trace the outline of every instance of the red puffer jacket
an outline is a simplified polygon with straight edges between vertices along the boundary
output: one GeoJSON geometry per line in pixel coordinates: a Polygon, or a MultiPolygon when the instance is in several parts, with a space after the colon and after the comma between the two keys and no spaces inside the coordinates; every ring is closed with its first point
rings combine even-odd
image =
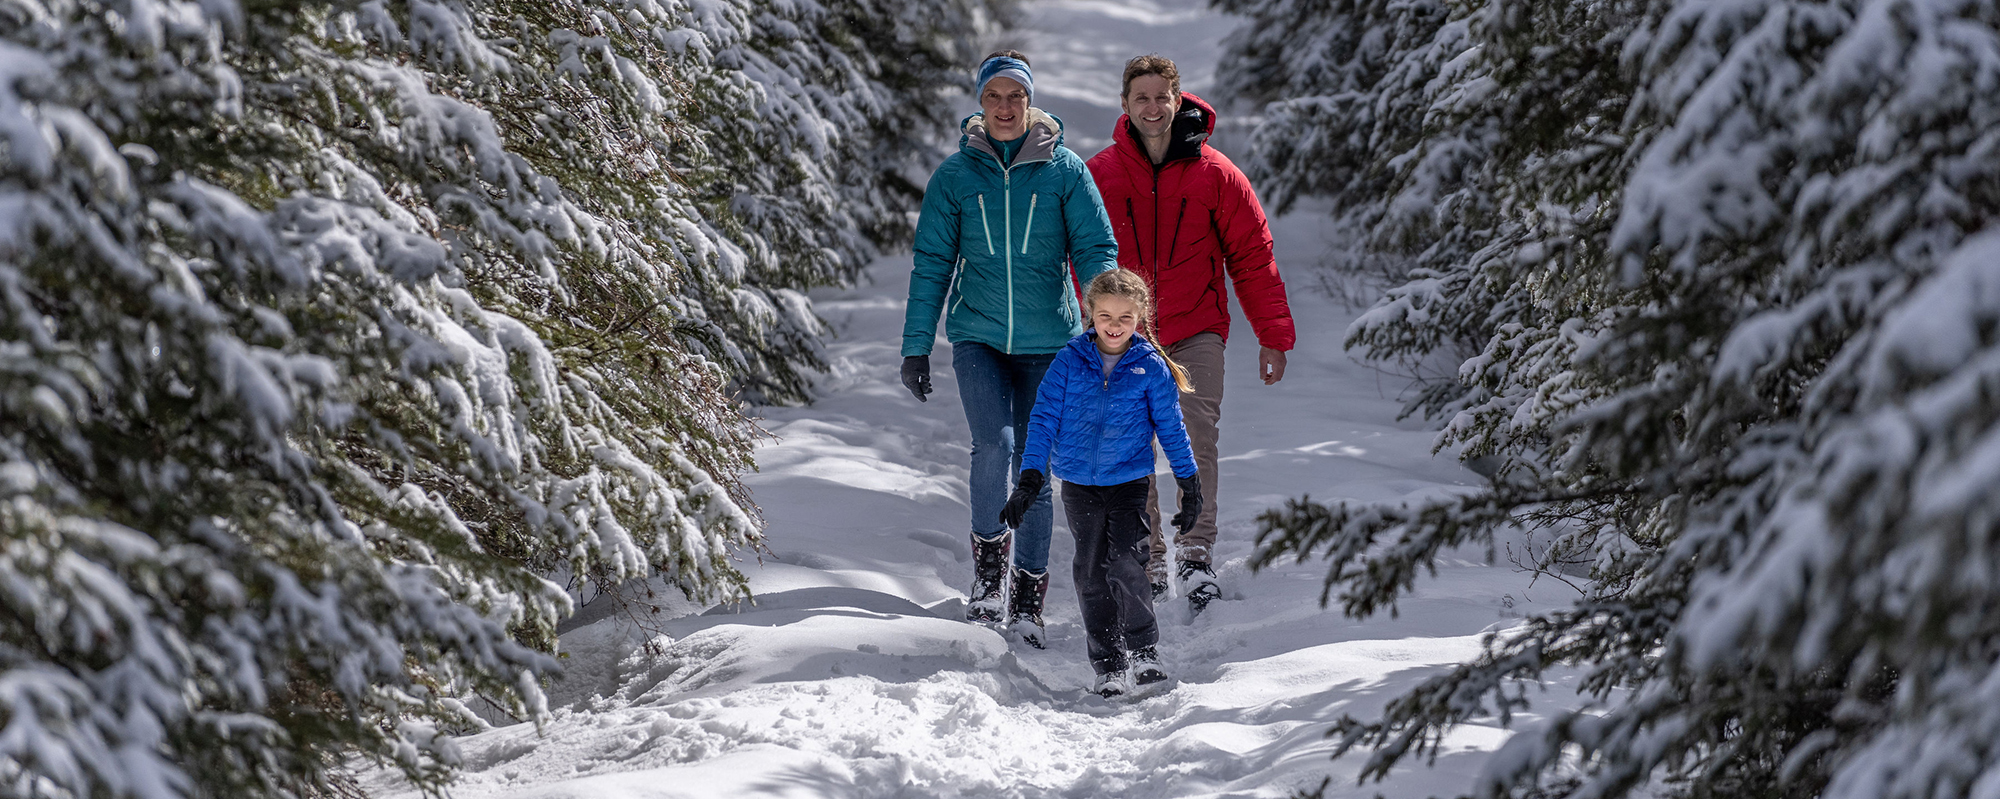
{"type": "Polygon", "coordinates": [[[1087,161],[1111,219],[1118,244],[1118,265],[1141,275],[1155,293],[1157,341],[1169,346],[1197,333],[1213,331],[1227,338],[1230,319],[1224,273],[1235,286],[1238,299],[1262,346],[1290,351],[1296,339],[1283,281],[1276,269],[1266,217],[1246,177],[1229,159],[1205,143],[1214,128],[1214,108],[1194,95],[1183,93],[1165,161],[1156,168],[1126,116],[1118,118],[1113,144],[1087,161]]]}

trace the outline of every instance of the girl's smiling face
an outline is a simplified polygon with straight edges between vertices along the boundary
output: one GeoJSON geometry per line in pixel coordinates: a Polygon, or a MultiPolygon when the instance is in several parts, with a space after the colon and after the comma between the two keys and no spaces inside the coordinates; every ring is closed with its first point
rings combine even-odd
{"type": "Polygon", "coordinates": [[[1104,295],[1096,298],[1092,307],[1093,326],[1097,334],[1097,347],[1106,354],[1122,354],[1130,345],[1139,323],[1139,307],[1129,299],[1113,295],[1104,295]]]}

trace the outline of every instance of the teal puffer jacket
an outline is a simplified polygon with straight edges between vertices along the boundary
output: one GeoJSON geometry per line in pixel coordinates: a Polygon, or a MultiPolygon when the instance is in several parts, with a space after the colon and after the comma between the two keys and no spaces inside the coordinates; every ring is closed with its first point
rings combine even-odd
{"type": "Polygon", "coordinates": [[[1010,167],[1004,167],[986,134],[982,113],[964,120],[959,152],[949,156],[932,175],[923,201],[917,231],[902,350],[903,356],[928,355],[933,347],[938,316],[944,312],[949,342],[979,342],[1011,355],[1054,353],[1084,328],[1071,272],[1081,284],[1116,266],[1116,239],[1094,181],[1080,158],[1062,145],[1062,122],[1038,109],[1029,109],[1027,136],[1010,167]]]}

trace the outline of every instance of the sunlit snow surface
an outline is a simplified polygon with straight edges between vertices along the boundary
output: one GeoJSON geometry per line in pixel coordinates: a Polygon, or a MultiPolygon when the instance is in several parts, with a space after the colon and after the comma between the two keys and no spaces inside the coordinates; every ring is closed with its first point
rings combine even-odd
{"type": "MultiPolygon", "coordinates": [[[[1316,606],[1323,569],[1315,563],[1247,572],[1256,512],[1294,496],[1390,498],[1453,490],[1477,479],[1448,459],[1428,456],[1432,433],[1395,418],[1395,382],[1351,362],[1336,346],[1350,312],[1308,291],[1293,292],[1301,339],[1285,381],[1271,388],[1253,382],[1254,338],[1232,336],[1224,414],[1221,567],[1226,596],[1192,623],[1178,600],[1164,606],[1162,654],[1177,682],[1167,691],[1140,700],[1106,701],[1083,692],[1090,679],[1068,565],[1073,549],[1059,521],[1052,560],[1049,651],[1037,651],[957,620],[969,571],[964,495],[968,438],[949,367],[937,371],[938,394],[920,406],[894,382],[907,257],[878,263],[873,286],[817,298],[818,308],[840,332],[826,397],[811,408],[766,410],[764,424],[778,438],[760,451],[762,472],[748,478],[768,522],[773,554],[746,564],[759,604],[647,622],[658,654],[633,650],[651,634],[619,613],[565,635],[571,676],[551,693],[563,706],[546,727],[512,726],[464,739],[465,775],[453,795],[602,799],[690,797],[1086,797],[1281,796],[1332,775],[1334,796],[1457,794],[1505,734],[1489,722],[1454,733],[1434,769],[1406,768],[1384,785],[1355,786],[1359,757],[1328,760],[1327,722],[1345,712],[1366,718],[1427,674],[1475,653],[1482,630],[1568,598],[1559,584],[1533,586],[1504,561],[1486,566],[1482,552],[1464,553],[1400,605],[1400,616],[1357,622],[1316,606]]],[[[1280,222],[1285,242],[1311,235],[1309,219],[1280,222]]],[[[369,787],[379,796],[400,792],[378,773],[369,787]]],[[[1558,684],[1545,699],[1567,705],[1569,690],[1558,684]]]]}
{"type": "MultiPolygon", "coordinates": [[[[1506,735],[1491,718],[1452,733],[1433,767],[1414,761],[1383,783],[1355,784],[1361,754],[1331,761],[1325,731],[1343,713],[1365,718],[1430,674],[1476,653],[1483,631],[1574,598],[1559,582],[1530,583],[1502,557],[1490,566],[1483,551],[1460,553],[1400,604],[1398,616],[1355,621],[1317,606],[1324,569],[1318,562],[1247,571],[1257,513],[1290,497],[1392,499],[1461,490],[1479,480],[1448,456],[1430,456],[1433,434],[1417,421],[1395,421],[1405,383],[1355,363],[1338,346],[1353,312],[1314,292],[1310,268],[1326,241],[1307,209],[1275,224],[1300,337],[1284,382],[1269,388],[1255,381],[1256,342],[1239,312],[1229,344],[1222,438],[1221,538],[1216,555],[1225,596],[1194,621],[1178,599],[1163,605],[1161,655],[1175,682],[1148,697],[1110,702],[1084,692],[1091,678],[1069,568],[1073,548],[1059,512],[1052,557],[1048,651],[1032,650],[993,631],[958,621],[970,570],[965,493],[969,439],[944,343],[933,358],[937,393],[919,405],[896,382],[909,256],[882,259],[861,288],[815,295],[815,309],[838,333],[820,401],[810,408],[763,409],[763,425],[776,437],[758,451],[759,473],[746,478],[767,522],[772,553],[744,561],[758,604],[634,617],[606,612],[563,636],[570,676],[552,689],[553,722],[506,727],[461,739],[465,773],[452,795],[605,799],[705,797],[1281,797],[1332,776],[1328,797],[1459,795],[1506,735]]],[[[1115,3],[1032,3],[1025,47],[1036,60],[1038,89],[1058,104],[1086,89],[1117,91],[1117,64],[1138,51],[1179,55],[1205,83],[1228,23],[1190,3],[1165,4],[1167,24],[1149,24],[1115,3]],[[1065,29],[1105,32],[1033,50],[1065,29]]],[[[390,776],[365,775],[372,796],[406,795],[390,776]]],[[[1569,684],[1555,682],[1541,698],[1553,708],[1575,703],[1569,684]]],[[[1114,103],[1068,109],[1079,120],[1116,113],[1114,103]]]]}

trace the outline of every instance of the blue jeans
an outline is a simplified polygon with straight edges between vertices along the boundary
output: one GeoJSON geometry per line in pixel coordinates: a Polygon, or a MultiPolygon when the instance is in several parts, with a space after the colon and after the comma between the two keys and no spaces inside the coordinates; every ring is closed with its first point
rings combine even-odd
{"type": "MultiPolygon", "coordinates": [[[[976,342],[952,343],[952,363],[972,438],[970,486],[971,532],[990,536],[1006,528],[999,514],[1012,489],[1026,442],[1028,423],[1039,385],[1056,354],[1008,354],[976,342]]],[[[1049,480],[1014,535],[1013,558],[1015,567],[1039,573],[1047,568],[1053,516],[1049,480]]]]}

